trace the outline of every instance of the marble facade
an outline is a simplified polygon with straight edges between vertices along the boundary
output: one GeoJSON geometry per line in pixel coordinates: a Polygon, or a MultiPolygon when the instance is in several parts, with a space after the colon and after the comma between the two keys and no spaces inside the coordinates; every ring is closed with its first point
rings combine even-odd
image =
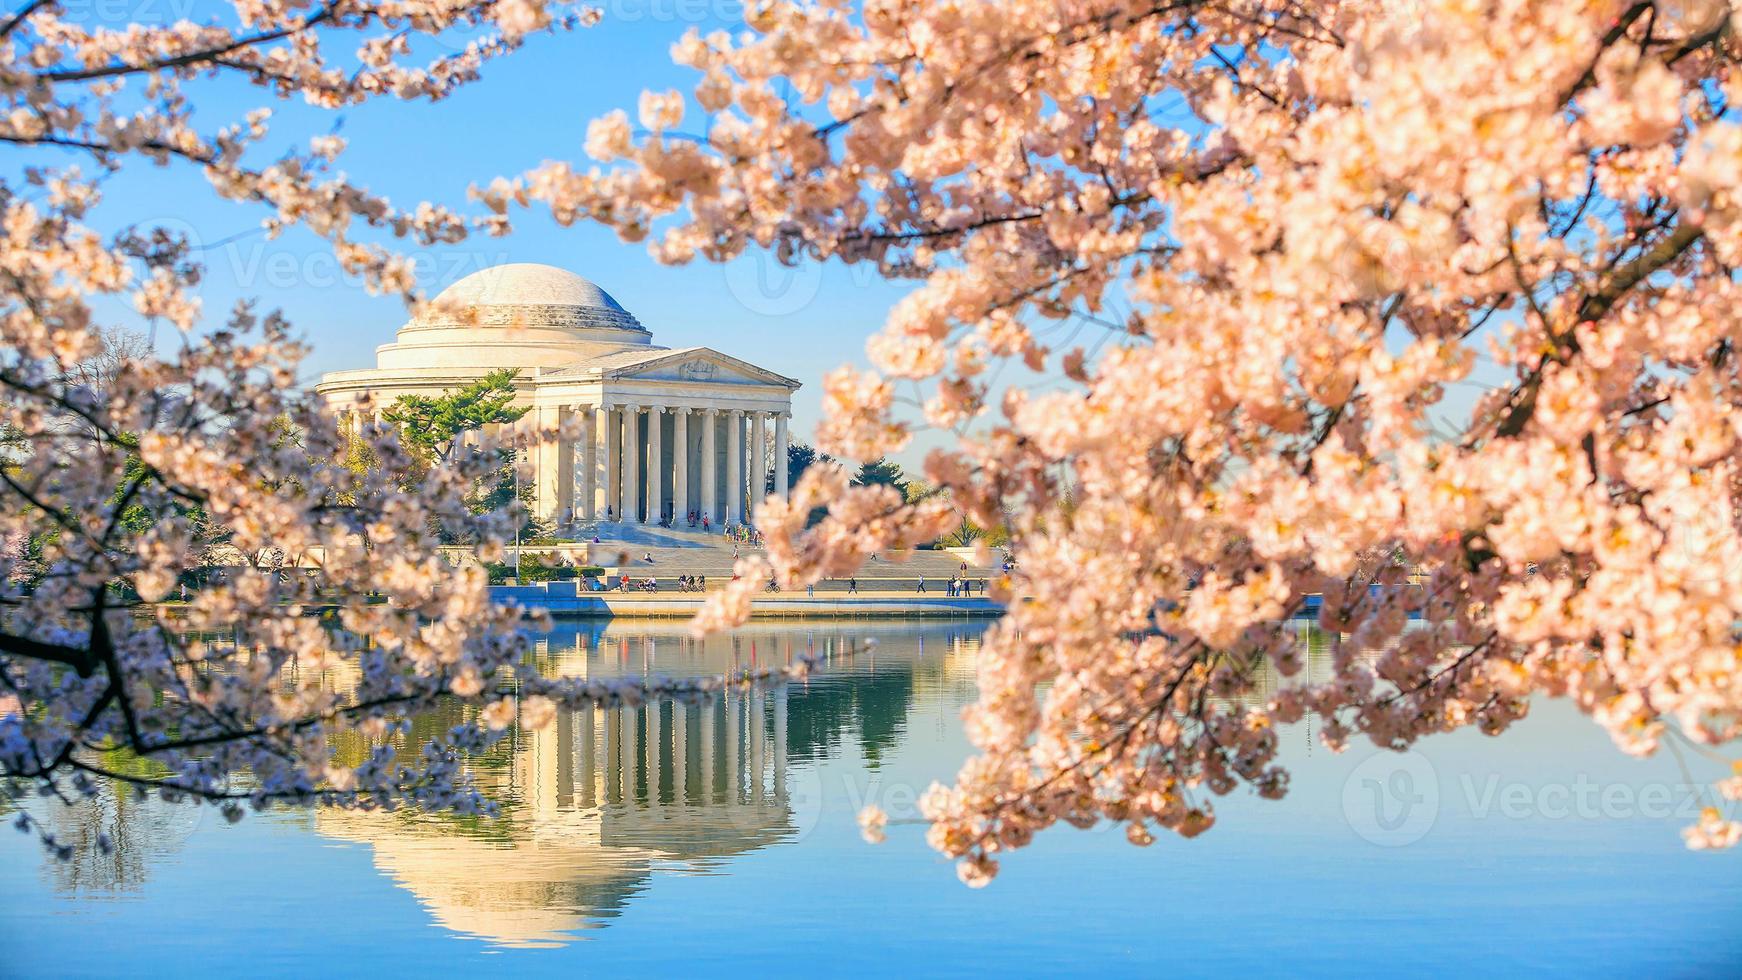
{"type": "Polygon", "coordinates": [[[579,275],[545,265],[515,263],[475,272],[441,292],[428,310],[399,329],[396,341],[378,348],[375,368],[328,373],[315,389],[337,410],[380,413],[404,394],[437,396],[504,367],[516,369],[517,404],[531,409],[516,428],[527,433],[568,422],[578,438],[558,443],[529,440],[538,516],[558,526],[595,521],[657,523],[698,512],[716,523],[744,521],[768,488],[786,494],[791,396],[800,383],[706,347],[666,348],[653,345],[651,332],[604,291],[579,275]]]}

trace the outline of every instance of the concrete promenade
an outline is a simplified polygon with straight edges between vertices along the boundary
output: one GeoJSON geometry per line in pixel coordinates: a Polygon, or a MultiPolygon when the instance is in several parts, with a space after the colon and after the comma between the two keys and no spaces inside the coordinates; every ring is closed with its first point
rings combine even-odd
{"type": "MultiPolygon", "coordinates": [[[[923,594],[904,592],[820,593],[812,598],[802,592],[760,593],[753,603],[752,618],[887,618],[996,617],[1004,613],[1004,606],[986,596],[950,597],[941,589],[923,594]]],[[[630,618],[691,617],[698,611],[705,596],[700,593],[672,592],[588,592],[571,581],[490,587],[492,599],[498,602],[517,602],[530,608],[542,608],[557,618],[630,618]]]]}

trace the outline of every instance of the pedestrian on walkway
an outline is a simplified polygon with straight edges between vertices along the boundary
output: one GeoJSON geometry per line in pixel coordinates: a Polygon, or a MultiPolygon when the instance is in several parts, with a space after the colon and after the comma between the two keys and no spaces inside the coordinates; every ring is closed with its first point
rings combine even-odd
{"type": "Polygon", "coordinates": [[[922,575],[918,579],[916,593],[926,593],[925,581],[922,575]]]}
{"type": "Polygon", "coordinates": [[[856,578],[849,578],[848,588],[847,590],[849,594],[857,594],[857,582],[856,578]]]}

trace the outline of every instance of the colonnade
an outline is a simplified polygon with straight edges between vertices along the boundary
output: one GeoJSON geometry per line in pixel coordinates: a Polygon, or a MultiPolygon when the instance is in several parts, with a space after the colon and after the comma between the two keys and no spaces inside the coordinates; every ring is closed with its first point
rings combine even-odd
{"type": "Polygon", "coordinates": [[[536,413],[538,428],[553,429],[569,421],[569,413],[579,412],[581,436],[573,443],[541,443],[534,460],[538,513],[559,524],[572,520],[646,523],[683,522],[691,512],[716,524],[745,521],[769,488],[783,496],[789,492],[786,459],[789,444],[788,411],[625,403],[590,406],[540,406],[536,413]]]}
{"type": "MultiPolygon", "coordinates": [[[[529,440],[537,513],[543,519],[560,525],[574,521],[683,522],[691,512],[713,524],[745,522],[769,490],[783,497],[788,494],[789,411],[625,403],[602,405],[541,405],[524,417],[522,425],[533,430],[556,430],[579,418],[580,438],[560,442],[529,440]]],[[[354,433],[366,422],[384,424],[383,412],[349,412],[344,424],[354,433]]]]}
{"type": "MultiPolygon", "coordinates": [[[[559,713],[554,723],[530,735],[532,752],[516,755],[530,816],[554,815],[576,806],[589,808],[615,802],[780,805],[787,803],[788,702],[785,689],[728,692],[701,706],[660,700],[632,707],[586,707],[559,713]]],[[[619,814],[618,821],[634,819],[619,814]]]]}

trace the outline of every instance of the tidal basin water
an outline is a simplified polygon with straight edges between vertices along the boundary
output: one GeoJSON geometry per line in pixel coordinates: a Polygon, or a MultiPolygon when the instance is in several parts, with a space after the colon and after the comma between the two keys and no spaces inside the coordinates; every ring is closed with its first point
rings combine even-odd
{"type": "MultiPolygon", "coordinates": [[[[905,818],[929,782],[950,777],[968,751],[956,716],[972,698],[979,623],[763,625],[698,646],[672,624],[565,625],[540,639],[545,670],[690,674],[785,659],[812,646],[836,655],[810,682],[710,707],[571,712],[540,732],[518,733],[474,768],[504,805],[499,821],[403,813],[271,812],[228,826],[213,810],[109,798],[76,813],[54,804],[36,809],[70,834],[109,831],[117,851],[54,864],[23,834],[0,834],[0,975],[395,975],[415,972],[616,975],[1060,974],[1313,975],[1543,972],[1585,976],[1733,975],[1742,970],[1742,852],[1689,853],[1677,834],[1701,805],[1687,785],[1715,771],[1698,757],[1624,758],[1596,727],[1559,703],[1544,702],[1503,740],[1459,732],[1401,756],[1358,743],[1342,756],[1325,751],[1305,724],[1285,730],[1284,755],[1295,777],[1287,800],[1266,802],[1242,790],[1217,800],[1218,826],[1195,841],[1163,835],[1147,850],[1128,845],[1119,829],[1055,830],[1011,857],[989,889],[968,891],[905,818]],[[896,820],[883,846],[862,843],[853,817],[872,801],[896,820]],[[879,641],[871,654],[838,655],[869,636],[879,641]]],[[[419,723],[431,732],[458,720],[458,710],[419,723]]]]}

